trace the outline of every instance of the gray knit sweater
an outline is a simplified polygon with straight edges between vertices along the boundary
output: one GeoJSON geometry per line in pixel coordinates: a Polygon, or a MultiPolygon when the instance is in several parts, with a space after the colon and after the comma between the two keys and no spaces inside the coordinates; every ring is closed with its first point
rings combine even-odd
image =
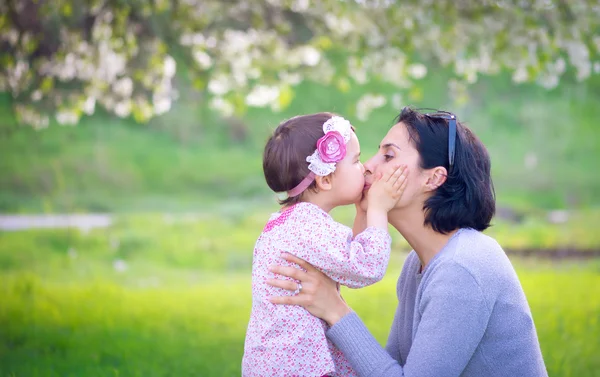
{"type": "Polygon", "coordinates": [[[508,376],[512,377],[547,376],[532,316],[519,280],[508,258],[496,241],[480,232],[470,229],[460,229],[430,262],[423,273],[419,273],[420,262],[414,250],[408,255],[397,285],[398,305],[385,350],[380,346],[355,313],[348,314],[327,331],[327,335],[347,357],[360,376],[432,376],[508,376]]]}

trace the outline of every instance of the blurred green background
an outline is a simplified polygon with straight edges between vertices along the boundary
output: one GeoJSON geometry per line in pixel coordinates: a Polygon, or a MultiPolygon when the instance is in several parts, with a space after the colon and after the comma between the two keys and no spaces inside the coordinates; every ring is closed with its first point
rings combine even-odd
{"type": "MultiPolygon", "coordinates": [[[[100,108],[74,126],[60,125],[52,118],[47,129],[37,130],[20,123],[13,109],[17,100],[9,91],[0,94],[0,325],[0,376],[239,376],[246,325],[251,311],[250,280],[253,246],[268,217],[278,207],[261,174],[261,152],[268,135],[282,120],[300,114],[331,110],[344,116],[356,127],[365,161],[372,155],[402,106],[432,107],[451,110],[479,136],[490,152],[499,211],[487,234],[496,237],[512,259],[531,306],[547,368],[551,376],[600,376],[600,231],[600,178],[596,166],[600,160],[600,75],[594,75],[582,82],[567,74],[556,88],[548,90],[532,83],[514,84],[508,72],[482,77],[468,88],[468,99],[459,101],[447,88],[454,72],[433,62],[427,63],[428,75],[403,91],[381,79],[342,88],[305,79],[299,83],[281,111],[251,107],[235,117],[224,117],[208,106],[208,98],[188,80],[185,63],[178,61],[182,68],[173,79],[179,94],[170,111],[141,125],[131,117],[120,118],[100,108]],[[355,104],[366,93],[379,93],[388,98],[401,92],[398,103],[390,101],[360,121],[355,104]]],[[[383,345],[395,308],[395,282],[409,248],[404,238],[393,232],[393,257],[383,282],[361,290],[343,289],[344,296],[383,345]]],[[[352,207],[333,210],[334,218],[348,225],[352,224],[352,207]]]]}

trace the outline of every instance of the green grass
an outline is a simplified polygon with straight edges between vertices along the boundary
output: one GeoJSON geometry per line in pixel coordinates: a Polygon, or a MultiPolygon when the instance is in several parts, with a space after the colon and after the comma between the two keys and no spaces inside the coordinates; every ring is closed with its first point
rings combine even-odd
{"type": "MultiPolygon", "coordinates": [[[[395,93],[399,90],[379,81],[356,87],[345,93],[315,83],[305,82],[299,85],[291,105],[280,113],[251,108],[242,120],[230,121],[222,119],[207,108],[204,100],[180,84],[182,95],[171,112],[145,125],[137,124],[129,119],[117,119],[101,112],[84,120],[76,127],[65,127],[52,124],[49,129],[38,131],[18,125],[11,112],[10,96],[0,94],[0,212],[177,211],[204,210],[217,202],[236,200],[264,200],[271,195],[261,174],[261,151],[268,134],[282,119],[299,114],[321,111],[334,111],[348,117],[357,128],[365,159],[373,153],[398,111],[390,103],[374,112],[367,122],[361,122],[355,117],[354,105],[358,96],[368,92],[395,93]]],[[[572,83],[567,78],[559,88],[549,91],[530,85],[512,86],[508,77],[483,78],[472,88],[471,101],[461,106],[454,105],[446,92],[447,73],[432,68],[429,77],[421,82],[418,91],[400,91],[406,104],[455,109],[459,115],[480,137],[490,151],[499,205],[520,209],[543,208],[587,208],[600,206],[600,175],[592,174],[600,157],[598,119],[600,115],[600,81],[597,77],[586,83],[572,83]],[[525,158],[529,155],[538,161],[535,167],[525,167],[525,158]]]]}
{"type": "MultiPolygon", "coordinates": [[[[50,282],[28,274],[0,275],[0,292],[3,298],[0,308],[0,371],[3,376],[195,376],[211,377],[239,376],[245,331],[250,311],[250,282],[248,273],[213,279],[209,282],[193,284],[171,284],[158,287],[140,288],[120,285],[106,279],[94,281],[65,283],[50,282]]],[[[600,350],[597,340],[600,335],[600,277],[597,263],[595,267],[573,266],[568,268],[536,267],[519,268],[518,272],[533,312],[543,353],[550,376],[599,376],[600,364],[597,354],[600,350]]],[[[384,344],[395,307],[395,280],[399,266],[393,266],[382,283],[360,291],[344,290],[345,298],[364,320],[379,342],[384,344]]]]}
{"type": "MultiPolygon", "coordinates": [[[[60,279],[63,275],[71,279],[78,276],[87,280],[108,275],[116,279],[127,279],[128,273],[121,277],[112,270],[114,261],[122,260],[127,263],[136,276],[140,274],[151,275],[161,271],[165,267],[181,271],[188,268],[190,283],[198,282],[202,275],[196,276],[192,270],[236,272],[250,270],[253,246],[271,211],[275,211],[278,207],[274,204],[267,208],[237,207],[218,213],[199,215],[168,215],[154,214],[116,216],[113,225],[107,228],[83,232],[76,229],[32,230],[16,232],[0,232],[0,273],[15,271],[34,273],[44,278],[60,279]]],[[[506,250],[536,250],[541,257],[547,252],[564,249],[574,249],[582,256],[600,250],[600,235],[595,228],[600,219],[600,211],[588,211],[576,213],[564,224],[550,224],[542,216],[526,215],[519,224],[497,219],[486,233],[496,238],[506,250]]],[[[332,211],[333,217],[348,225],[352,224],[353,209],[349,206],[332,211]]],[[[409,251],[409,245],[397,232],[392,231],[394,254],[409,251]]]]}
{"type": "MultiPolygon", "coordinates": [[[[73,229],[0,232],[0,376],[22,377],[35,376],[189,376],[217,377],[239,376],[245,331],[250,311],[250,274],[252,248],[269,212],[276,209],[275,205],[265,208],[250,205],[245,215],[235,203],[214,214],[176,216],[157,214],[117,216],[110,227],[84,232],[73,229]],[[115,261],[126,266],[124,270],[115,269],[115,261]]],[[[590,259],[583,263],[512,257],[532,309],[543,353],[551,376],[598,376],[600,344],[600,258],[590,259]]],[[[598,222],[598,212],[581,212],[562,225],[552,225],[531,214],[522,219],[522,226],[500,221],[489,231],[504,245],[526,248],[559,247],[561,242],[577,242],[581,249],[599,250],[600,240],[593,228],[598,222]],[[561,238],[561,234],[580,234],[580,239],[561,238]]],[[[383,282],[362,290],[344,290],[344,297],[361,316],[379,341],[385,343],[395,307],[395,282],[405,256],[406,242],[393,232],[394,242],[392,261],[383,282]]],[[[347,224],[352,218],[352,208],[339,208],[332,214],[347,224]]]]}

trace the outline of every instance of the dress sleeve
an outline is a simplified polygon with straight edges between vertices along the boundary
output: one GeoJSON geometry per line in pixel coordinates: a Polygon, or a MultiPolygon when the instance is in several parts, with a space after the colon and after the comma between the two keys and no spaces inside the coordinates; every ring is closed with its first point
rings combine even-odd
{"type": "Polygon", "coordinates": [[[316,208],[310,208],[304,223],[305,227],[299,238],[300,247],[292,253],[305,260],[339,283],[352,288],[358,288],[374,284],[382,279],[386,271],[390,257],[391,243],[391,237],[386,230],[374,227],[370,227],[353,238],[352,229],[336,222],[330,217],[316,208]]]}
{"type": "Polygon", "coordinates": [[[403,367],[382,348],[355,313],[349,313],[327,331],[327,337],[343,352],[359,375],[372,377],[381,376],[442,376],[459,377],[474,353],[486,329],[490,313],[479,286],[471,274],[455,264],[444,273],[433,279],[424,293],[418,309],[422,315],[406,362],[403,367]]]}

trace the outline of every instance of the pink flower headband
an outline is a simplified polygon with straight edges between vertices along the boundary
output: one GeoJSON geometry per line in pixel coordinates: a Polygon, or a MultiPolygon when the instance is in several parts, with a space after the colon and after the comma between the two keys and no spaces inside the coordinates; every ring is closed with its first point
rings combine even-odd
{"type": "Polygon", "coordinates": [[[350,122],[343,118],[338,116],[334,116],[323,124],[323,131],[326,134],[317,141],[316,149],[314,153],[306,158],[306,161],[310,163],[308,168],[311,172],[295,187],[287,192],[289,198],[299,195],[314,181],[316,175],[325,176],[334,172],[336,168],[336,163],[342,160],[346,154],[346,145],[351,138],[352,130],[350,122]]]}

